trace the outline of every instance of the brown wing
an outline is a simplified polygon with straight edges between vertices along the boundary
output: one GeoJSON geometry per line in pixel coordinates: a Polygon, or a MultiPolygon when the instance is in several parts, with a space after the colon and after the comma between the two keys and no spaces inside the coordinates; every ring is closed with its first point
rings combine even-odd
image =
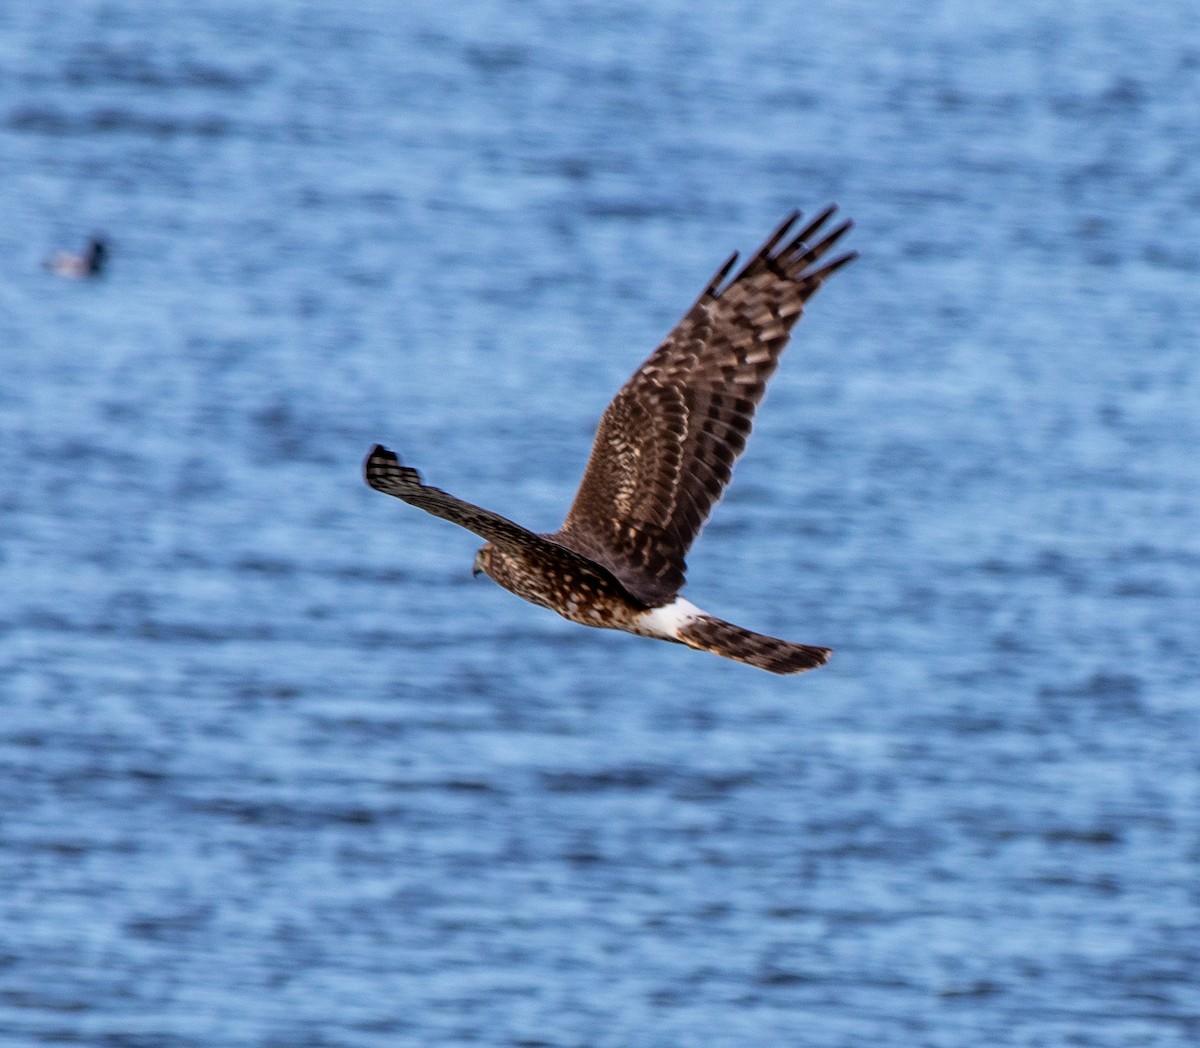
{"type": "Polygon", "coordinates": [[[820,266],[816,264],[852,225],[846,221],[826,233],[821,228],[836,211],[832,205],[796,234],[788,236],[801,214],[792,213],[734,278],[724,283],[737,258],[736,253],[718,272],[682,320],[622,388],[602,416],[582,483],[561,530],[551,537],[606,565],[635,597],[653,606],[669,602],[684,583],[687,551],[730,480],[732,466],[745,447],[755,410],[806,303],[828,276],[857,256],[850,252],[820,266]]]}
{"type": "Polygon", "coordinates": [[[402,464],[394,453],[381,445],[374,445],[364,463],[364,477],[369,486],[458,525],[480,536],[499,548],[512,552],[528,554],[537,552],[552,563],[563,565],[582,564],[607,577],[609,572],[575,549],[554,541],[552,537],[538,535],[498,514],[460,499],[438,488],[424,484],[418,471],[402,464]]]}

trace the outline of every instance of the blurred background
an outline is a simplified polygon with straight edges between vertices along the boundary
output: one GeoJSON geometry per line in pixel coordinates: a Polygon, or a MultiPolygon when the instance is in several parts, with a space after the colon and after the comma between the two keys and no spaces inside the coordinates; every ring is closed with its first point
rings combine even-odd
{"type": "Polygon", "coordinates": [[[1200,521],[1196,450],[1200,437],[1200,50],[1193,4],[818,0],[811,3],[293,0],[34,0],[0,5],[0,1032],[0,1044],[142,1048],[483,1045],[489,1048],[1189,1046],[1200,1040],[1200,521]],[[787,210],[832,202],[854,219],[859,261],[826,285],[796,333],[730,491],[691,556],[690,599],[747,627],[839,649],[827,669],[782,679],[678,647],[573,626],[470,575],[475,538],[364,487],[359,463],[375,440],[396,448],[434,483],[544,531],[557,527],[576,487],[600,411],[733,249],[752,250],[787,210]],[[101,234],[112,250],[99,280],[56,278],[41,260],[101,234]]]}

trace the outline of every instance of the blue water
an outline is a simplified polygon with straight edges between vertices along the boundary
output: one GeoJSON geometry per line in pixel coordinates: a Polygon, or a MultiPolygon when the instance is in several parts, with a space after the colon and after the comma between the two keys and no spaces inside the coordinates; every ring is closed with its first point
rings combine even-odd
{"type": "Polygon", "coordinates": [[[513,1048],[1191,1046],[1200,1043],[1200,353],[1200,46],[1191,3],[752,3],[368,2],[33,0],[0,5],[0,933],[0,1044],[137,1048],[472,1045],[513,1048]],[[371,442],[396,447],[434,483],[542,530],[556,527],[574,491],[600,410],[732,248],[751,249],[787,210],[833,200],[855,219],[860,260],[825,287],[798,331],[730,491],[691,556],[690,599],[749,627],[839,649],[827,669],[782,679],[682,648],[574,626],[470,576],[474,537],[366,489],[358,470],[371,442]],[[113,242],[111,270],[95,283],[54,279],[39,262],[99,230],[113,242]]]}

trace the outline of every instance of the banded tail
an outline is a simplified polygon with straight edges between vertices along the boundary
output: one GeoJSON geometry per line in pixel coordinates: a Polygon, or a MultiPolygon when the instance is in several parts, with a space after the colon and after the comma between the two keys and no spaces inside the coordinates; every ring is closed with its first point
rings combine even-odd
{"type": "Polygon", "coordinates": [[[707,615],[702,615],[678,630],[678,639],[692,648],[703,650],[777,674],[791,674],[803,672],[822,666],[830,659],[833,649],[790,642],[754,632],[707,615]]]}
{"type": "Polygon", "coordinates": [[[829,659],[834,649],[795,643],[753,632],[707,614],[683,598],[677,598],[672,604],[649,610],[640,616],[632,632],[674,641],[777,674],[791,674],[803,672],[823,666],[829,659]]]}

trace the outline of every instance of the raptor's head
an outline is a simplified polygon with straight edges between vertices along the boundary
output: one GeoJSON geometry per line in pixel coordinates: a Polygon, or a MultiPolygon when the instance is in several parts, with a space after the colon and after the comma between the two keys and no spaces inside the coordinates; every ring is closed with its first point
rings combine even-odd
{"type": "Polygon", "coordinates": [[[491,575],[490,569],[492,558],[495,548],[489,543],[481,547],[477,552],[474,561],[472,572],[475,577],[482,573],[491,575]]]}

